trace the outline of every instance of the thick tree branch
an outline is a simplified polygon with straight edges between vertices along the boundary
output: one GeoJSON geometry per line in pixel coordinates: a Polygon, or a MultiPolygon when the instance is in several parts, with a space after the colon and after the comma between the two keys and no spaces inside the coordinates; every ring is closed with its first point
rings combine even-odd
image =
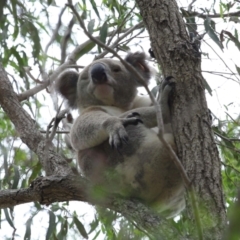
{"type": "Polygon", "coordinates": [[[72,171],[63,157],[62,157],[53,150],[53,146],[50,146],[47,156],[48,156],[48,159],[45,159],[45,150],[44,152],[45,144],[45,138],[41,134],[37,128],[37,126],[35,122],[30,116],[22,107],[18,99],[17,94],[13,90],[12,86],[7,77],[6,73],[0,63],[0,104],[10,119],[12,121],[22,140],[31,150],[37,154],[43,166],[44,166],[44,161],[49,161],[50,170],[48,169],[49,172],[60,175],[64,175],[72,173],[72,171]]]}
{"type": "Polygon", "coordinates": [[[163,226],[169,224],[164,220],[162,219],[143,204],[135,200],[133,201],[121,199],[115,196],[107,196],[104,193],[104,198],[95,199],[91,195],[91,187],[87,181],[80,176],[74,175],[70,175],[66,176],[58,176],[40,177],[32,182],[29,188],[16,190],[0,190],[0,208],[12,207],[20,204],[38,201],[39,203],[48,205],[55,202],[70,201],[80,201],[87,202],[93,205],[97,204],[106,208],[109,208],[120,213],[128,219],[137,223],[139,227],[149,231],[153,231],[159,233],[158,229],[160,225],[163,226]]]}
{"type": "MultiPolygon", "coordinates": [[[[136,0],[142,17],[150,36],[152,49],[158,61],[165,76],[173,76],[176,81],[175,91],[172,98],[171,111],[172,109],[172,123],[174,135],[178,151],[178,155],[182,161],[195,190],[194,194],[197,194],[197,205],[201,206],[200,217],[195,218],[191,208],[187,208],[188,213],[188,218],[196,221],[199,239],[202,238],[201,226],[203,226],[203,233],[204,239],[212,239],[213,234],[216,239],[221,239],[226,222],[226,217],[221,178],[221,164],[211,128],[206,100],[203,86],[204,80],[201,71],[201,59],[196,55],[186,30],[186,26],[179,11],[176,1],[172,0],[167,1],[163,0],[136,0]],[[203,213],[208,213],[208,218],[212,224],[206,226],[204,222],[206,217],[203,213]]],[[[195,235],[195,231],[189,234],[195,235]]]]}
{"type": "Polygon", "coordinates": [[[64,176],[57,176],[54,175],[46,177],[40,177],[36,179],[31,183],[30,187],[25,189],[3,190],[0,191],[0,208],[13,207],[20,204],[32,202],[37,201],[41,204],[45,204],[48,205],[54,202],[58,202],[75,200],[84,201],[89,201],[93,203],[87,196],[86,190],[88,186],[86,180],[83,178],[72,175],[64,176]]]}

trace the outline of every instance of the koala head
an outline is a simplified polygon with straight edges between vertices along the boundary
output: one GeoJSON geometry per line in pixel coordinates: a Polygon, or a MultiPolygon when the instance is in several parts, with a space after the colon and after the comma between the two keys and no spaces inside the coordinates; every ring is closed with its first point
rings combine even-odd
{"type": "MultiPolygon", "coordinates": [[[[137,87],[140,86],[139,82],[135,75],[124,67],[124,66],[120,61],[106,58],[94,61],[88,66],[84,68],[82,72],[79,74],[73,71],[67,71],[60,75],[59,79],[56,82],[56,90],[67,100],[68,104],[71,108],[84,108],[95,105],[114,106],[124,109],[128,109],[136,96],[137,92],[137,87]]],[[[135,53],[130,53],[126,56],[125,60],[137,70],[147,83],[151,77],[151,72],[146,60],[145,54],[137,52],[135,53]]]]}

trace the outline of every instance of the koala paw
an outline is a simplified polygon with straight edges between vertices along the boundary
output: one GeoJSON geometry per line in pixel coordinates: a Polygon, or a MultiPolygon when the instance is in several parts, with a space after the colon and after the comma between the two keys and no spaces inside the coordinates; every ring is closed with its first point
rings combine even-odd
{"type": "Polygon", "coordinates": [[[109,142],[110,146],[114,149],[118,149],[117,150],[121,148],[124,142],[126,144],[128,141],[128,136],[126,131],[124,127],[121,128],[119,128],[114,131],[112,135],[111,133],[109,136],[109,142]]]}
{"type": "Polygon", "coordinates": [[[109,143],[112,148],[117,150],[121,149],[122,145],[128,143],[128,135],[126,131],[125,127],[129,125],[136,125],[139,123],[143,123],[141,119],[139,114],[135,112],[132,113],[131,113],[125,118],[115,118],[117,117],[110,118],[104,123],[105,127],[105,128],[109,134],[109,143]]]}
{"type": "Polygon", "coordinates": [[[174,77],[170,76],[167,77],[163,80],[161,88],[162,88],[162,92],[165,88],[171,89],[175,86],[175,82],[174,77]]]}

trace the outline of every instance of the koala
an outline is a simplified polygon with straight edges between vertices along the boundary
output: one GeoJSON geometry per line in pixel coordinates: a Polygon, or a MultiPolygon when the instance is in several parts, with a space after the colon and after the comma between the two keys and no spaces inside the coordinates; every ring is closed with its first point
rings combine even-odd
{"type": "MultiPolygon", "coordinates": [[[[107,192],[117,194],[123,197],[137,199],[154,208],[165,217],[172,217],[179,213],[185,206],[183,181],[179,172],[169,154],[159,139],[155,130],[157,126],[156,112],[149,98],[137,95],[137,88],[141,85],[135,75],[124,67],[120,61],[106,58],[94,61],[79,74],[74,71],[66,71],[56,80],[56,89],[67,102],[70,108],[79,110],[80,114],[74,122],[70,132],[71,144],[77,153],[79,165],[84,175],[95,188],[99,186],[107,192]]],[[[175,145],[171,127],[171,119],[168,101],[172,86],[168,80],[162,84],[159,102],[162,110],[164,125],[164,138],[175,150],[175,145]]],[[[137,70],[148,84],[152,74],[144,53],[128,53],[125,60],[137,70]]]]}

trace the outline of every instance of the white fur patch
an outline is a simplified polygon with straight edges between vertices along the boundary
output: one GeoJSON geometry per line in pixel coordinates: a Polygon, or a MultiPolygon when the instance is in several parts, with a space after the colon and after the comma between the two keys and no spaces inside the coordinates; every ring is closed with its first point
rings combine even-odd
{"type": "Polygon", "coordinates": [[[115,101],[113,95],[114,90],[113,89],[110,85],[104,84],[97,84],[93,92],[95,97],[103,102],[108,105],[113,105],[115,101]]]}

